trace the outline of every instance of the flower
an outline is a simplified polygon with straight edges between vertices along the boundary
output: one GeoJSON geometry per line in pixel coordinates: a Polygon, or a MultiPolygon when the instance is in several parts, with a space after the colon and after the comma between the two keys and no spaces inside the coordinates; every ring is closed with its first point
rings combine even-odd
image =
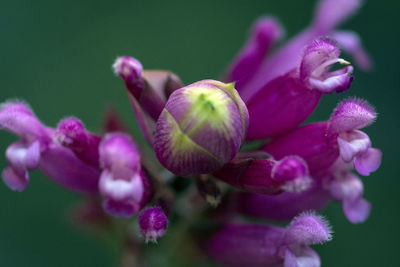
{"type": "Polygon", "coordinates": [[[100,177],[99,185],[100,193],[105,199],[103,203],[103,207],[108,213],[117,217],[131,217],[139,212],[147,203],[151,197],[151,190],[150,185],[144,172],[141,167],[140,156],[139,152],[128,135],[119,133],[112,133],[105,136],[99,146],[100,165],[103,170],[100,177]]]}
{"type": "Polygon", "coordinates": [[[2,176],[5,183],[11,190],[23,191],[26,187],[29,181],[29,175],[28,171],[38,167],[45,174],[57,183],[74,191],[85,193],[94,194],[98,193],[98,189],[97,185],[100,173],[97,169],[78,158],[71,150],[59,144],[56,140],[56,130],[43,125],[36,117],[30,108],[25,104],[21,102],[6,102],[0,106],[0,127],[20,137],[19,141],[9,146],[5,155],[10,166],[3,170],[2,176]]]}
{"type": "Polygon", "coordinates": [[[329,225],[323,218],[312,213],[304,213],[293,219],[287,228],[253,224],[229,224],[225,226],[214,235],[208,245],[207,250],[211,256],[224,266],[320,266],[320,259],[317,253],[307,245],[322,243],[331,240],[331,230],[329,225]]]}

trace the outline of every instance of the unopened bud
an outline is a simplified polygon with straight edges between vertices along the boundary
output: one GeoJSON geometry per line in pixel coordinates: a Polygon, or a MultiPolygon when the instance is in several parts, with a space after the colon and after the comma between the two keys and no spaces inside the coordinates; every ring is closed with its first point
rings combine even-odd
{"type": "Polygon", "coordinates": [[[182,88],[172,94],[158,120],[154,142],[154,148],[158,159],[166,168],[175,174],[182,176],[186,176],[210,173],[220,168],[237,154],[244,139],[248,125],[248,113],[245,105],[239,96],[233,85],[211,80],[204,80],[182,88]]]}
{"type": "Polygon", "coordinates": [[[157,242],[158,238],[163,236],[167,228],[168,223],[168,219],[164,212],[161,208],[158,207],[146,208],[140,215],[139,218],[139,224],[141,231],[142,235],[145,237],[146,241],[157,242]]]}

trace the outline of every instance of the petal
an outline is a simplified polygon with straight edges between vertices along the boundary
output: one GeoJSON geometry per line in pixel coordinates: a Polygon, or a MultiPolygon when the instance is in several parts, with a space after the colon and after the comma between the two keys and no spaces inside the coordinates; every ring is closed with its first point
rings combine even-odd
{"type": "Polygon", "coordinates": [[[295,128],[301,123],[309,117],[316,107],[321,97],[321,93],[316,90],[311,90],[290,72],[271,81],[261,89],[247,103],[247,107],[251,118],[247,135],[247,140],[264,139],[281,134],[295,128]]]}
{"type": "Polygon", "coordinates": [[[285,253],[284,263],[283,267],[320,267],[321,263],[320,258],[316,252],[310,248],[306,246],[298,246],[300,247],[290,248],[292,249],[287,249],[285,253]]]}
{"type": "Polygon", "coordinates": [[[11,190],[20,192],[24,191],[27,186],[29,182],[29,175],[27,171],[25,170],[22,174],[15,172],[13,168],[9,167],[2,171],[2,177],[4,182],[11,190]]]}
{"type": "Polygon", "coordinates": [[[279,266],[278,264],[283,260],[277,255],[280,239],[283,233],[283,229],[281,228],[264,225],[255,225],[249,224],[233,225],[226,225],[215,234],[207,246],[207,250],[210,256],[224,266],[279,266]]]}
{"type": "Polygon", "coordinates": [[[6,152],[6,156],[7,160],[14,170],[15,171],[22,175],[26,172],[27,169],[33,169],[37,167],[40,159],[40,146],[39,141],[34,141],[28,148],[24,143],[20,142],[14,143],[7,148],[6,152]]]}
{"type": "Polygon", "coordinates": [[[129,180],[120,179],[119,177],[113,177],[112,173],[106,170],[104,170],[101,175],[99,183],[99,189],[102,195],[115,201],[120,202],[128,199],[133,200],[137,202],[140,202],[143,196],[144,192],[144,187],[140,177],[138,174],[135,175],[129,180]]]}
{"type": "Polygon", "coordinates": [[[29,106],[23,103],[17,102],[7,102],[0,105],[0,129],[4,128],[5,129],[19,136],[26,141],[30,143],[38,139],[43,143],[49,141],[49,138],[45,127],[36,117],[33,113],[29,106]]]}
{"type": "Polygon", "coordinates": [[[124,168],[129,168],[134,172],[138,172],[141,168],[140,158],[140,154],[136,145],[133,141],[129,135],[122,133],[110,133],[105,136],[101,142],[99,146],[100,163],[102,168],[105,168],[111,170],[115,165],[124,168]]]}
{"type": "Polygon", "coordinates": [[[365,152],[357,155],[354,159],[354,166],[358,173],[362,175],[367,176],[371,174],[369,173],[376,171],[380,166],[382,158],[382,154],[381,150],[374,148],[368,148],[365,152]]]}
{"type": "Polygon", "coordinates": [[[302,158],[307,163],[311,176],[322,170],[325,170],[331,166],[337,159],[339,155],[337,144],[337,138],[335,134],[332,135],[327,132],[328,124],[325,122],[319,122],[306,125],[296,129],[271,141],[261,149],[271,155],[276,159],[279,160],[286,156],[292,155],[296,155],[302,158]]]}
{"type": "Polygon", "coordinates": [[[230,82],[236,82],[237,89],[240,93],[240,90],[257,70],[260,67],[272,45],[282,38],[283,32],[278,22],[273,17],[262,17],[255,22],[252,27],[250,36],[246,44],[239,53],[231,65],[227,79],[230,82]]]}
{"type": "Polygon", "coordinates": [[[50,145],[46,150],[42,152],[39,164],[41,171],[55,182],[72,190],[83,193],[94,194],[98,194],[98,183],[100,175],[100,171],[98,169],[91,166],[78,159],[72,151],[56,143],[50,145]]]}
{"type": "Polygon", "coordinates": [[[349,98],[340,102],[333,112],[330,119],[330,129],[338,133],[363,128],[373,123],[376,119],[377,115],[374,109],[367,101],[357,98],[349,98]]]}
{"type": "Polygon", "coordinates": [[[361,180],[354,174],[350,172],[345,171],[341,173],[336,175],[335,174],[335,178],[330,184],[330,191],[334,199],[340,201],[344,200],[348,200],[348,201],[357,199],[363,196],[363,184],[361,180]]]}
{"type": "Polygon", "coordinates": [[[331,232],[332,234],[331,228],[327,221],[324,218],[313,213],[303,213],[298,216],[292,220],[291,224],[287,228],[283,238],[284,245],[299,244],[303,244],[308,245],[320,243],[321,244],[327,241],[330,241],[332,237],[331,232]]]}
{"type": "Polygon", "coordinates": [[[315,29],[321,32],[325,32],[331,30],[337,26],[353,14],[361,7],[362,1],[360,0],[320,0],[319,4],[316,10],[315,20],[313,24],[315,29]]]}
{"type": "Polygon", "coordinates": [[[345,200],[343,203],[343,210],[346,217],[349,221],[355,224],[358,223],[364,222],[368,217],[370,213],[371,208],[371,204],[366,200],[362,198],[359,198],[355,200],[345,200]]]}
{"type": "Polygon", "coordinates": [[[340,157],[344,160],[342,161],[348,162],[352,161],[354,157],[367,151],[368,148],[370,148],[371,142],[368,136],[364,133],[355,129],[354,131],[343,133],[337,138],[339,148],[340,152],[340,157]]]}
{"type": "Polygon", "coordinates": [[[298,215],[299,213],[310,210],[320,210],[328,204],[331,198],[329,191],[327,191],[315,185],[309,189],[301,193],[285,192],[278,195],[272,196],[257,194],[242,193],[238,195],[237,204],[238,211],[247,215],[276,220],[289,220],[298,215]]]}

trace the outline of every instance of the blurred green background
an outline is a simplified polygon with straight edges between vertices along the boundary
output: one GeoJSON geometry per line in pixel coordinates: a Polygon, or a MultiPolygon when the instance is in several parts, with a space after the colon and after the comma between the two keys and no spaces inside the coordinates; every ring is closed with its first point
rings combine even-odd
{"type": "MultiPolygon", "coordinates": [[[[82,119],[91,130],[99,130],[104,111],[109,106],[116,107],[133,130],[137,130],[122,82],[112,74],[111,65],[117,55],[131,55],[141,60],[145,68],[169,69],[177,73],[187,84],[201,79],[218,77],[244,42],[250,25],[259,15],[272,14],[279,18],[285,27],[287,36],[292,36],[310,22],[315,1],[270,0],[254,1],[215,0],[191,1],[104,1],[2,0],[0,6],[0,60],[1,102],[12,97],[28,101],[42,121],[54,127],[59,119],[68,115],[74,115],[82,119]]],[[[365,195],[373,204],[371,216],[365,224],[353,225],[346,221],[338,204],[333,203],[323,212],[334,227],[334,240],[322,246],[315,246],[322,259],[323,266],[398,266],[399,213],[400,195],[398,191],[400,184],[398,156],[399,144],[397,140],[400,125],[398,75],[400,25],[398,15],[399,5],[397,0],[378,1],[370,0],[357,15],[344,24],[341,28],[355,30],[361,35],[365,46],[375,61],[375,70],[367,74],[355,69],[356,78],[350,91],[344,94],[324,97],[312,119],[317,120],[326,119],[339,99],[352,95],[361,96],[375,105],[379,115],[377,122],[366,130],[376,146],[384,151],[382,168],[369,177],[362,178],[365,184],[365,195]]],[[[67,212],[80,197],[55,185],[37,171],[32,171],[29,187],[22,193],[12,192],[1,183],[0,191],[0,266],[98,266],[115,266],[114,255],[98,240],[74,228],[68,220],[67,212]]],[[[0,152],[4,150],[16,138],[1,131],[0,152]]],[[[2,169],[6,164],[2,154],[0,161],[2,169]]]]}

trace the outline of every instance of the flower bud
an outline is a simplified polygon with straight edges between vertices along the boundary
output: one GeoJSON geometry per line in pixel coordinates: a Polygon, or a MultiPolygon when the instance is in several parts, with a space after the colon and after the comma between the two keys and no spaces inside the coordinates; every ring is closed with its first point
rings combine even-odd
{"type": "Polygon", "coordinates": [[[157,122],[156,133],[154,139],[154,148],[158,159],[169,171],[181,176],[186,176],[210,173],[219,169],[236,155],[245,137],[249,119],[247,108],[239,96],[233,85],[211,80],[204,80],[182,88],[172,93],[166,105],[157,122]]]}
{"type": "Polygon", "coordinates": [[[168,222],[167,217],[162,209],[158,207],[146,208],[140,215],[139,218],[139,225],[142,233],[146,240],[146,244],[149,241],[156,242],[159,237],[163,236],[167,228],[168,222]]]}

